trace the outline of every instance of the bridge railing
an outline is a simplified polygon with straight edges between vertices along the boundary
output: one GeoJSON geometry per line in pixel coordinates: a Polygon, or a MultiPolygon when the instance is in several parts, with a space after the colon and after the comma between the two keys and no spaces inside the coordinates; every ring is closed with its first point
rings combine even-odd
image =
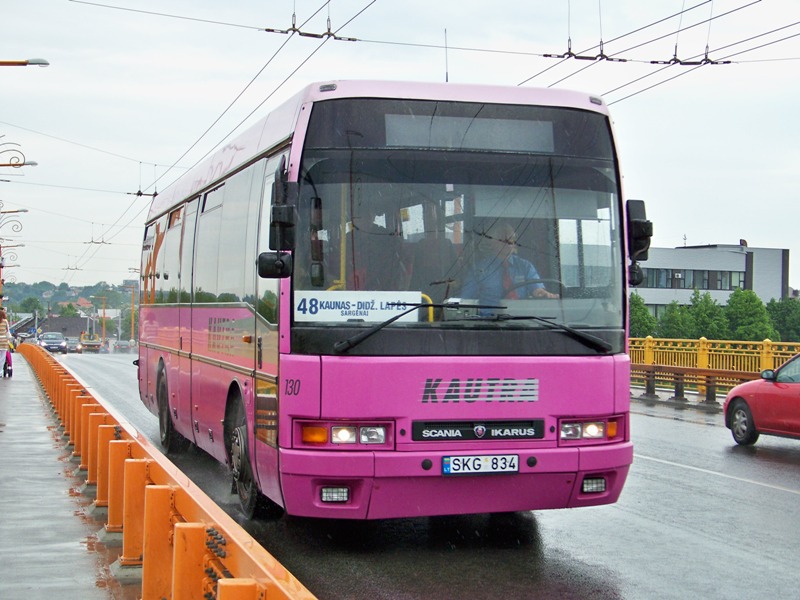
{"type": "Polygon", "coordinates": [[[656,398],[656,387],[674,389],[674,395],[669,399],[681,402],[688,401],[684,393],[691,391],[701,394],[704,398],[703,403],[711,407],[718,407],[716,400],[717,393],[725,393],[739,383],[758,378],[761,371],[777,368],[800,351],[800,343],[776,342],[767,339],[760,342],[696,339],[659,339],[648,336],[647,338],[630,338],[629,343],[631,362],[631,385],[645,387],[644,398],[656,398]]]}
{"type": "Polygon", "coordinates": [[[104,535],[122,535],[122,549],[119,559],[112,567],[112,574],[125,573],[125,581],[141,578],[141,598],[245,600],[268,599],[310,599],[315,598],[299,581],[156,448],[45,350],[33,344],[21,344],[18,350],[28,361],[61,422],[81,471],[86,471],[86,487],[95,489],[95,513],[107,513],[104,535]]]}
{"type": "Polygon", "coordinates": [[[775,369],[800,351],[800,343],[786,342],[773,342],[768,339],[758,342],[719,340],[709,340],[703,337],[696,339],[666,339],[649,337],[643,338],[630,338],[629,343],[630,357],[633,364],[674,366],[758,373],[766,369],[775,369]]]}

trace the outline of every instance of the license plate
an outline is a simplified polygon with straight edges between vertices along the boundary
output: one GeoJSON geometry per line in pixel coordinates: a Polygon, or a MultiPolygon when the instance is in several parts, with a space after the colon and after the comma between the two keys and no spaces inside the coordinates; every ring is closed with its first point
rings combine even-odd
{"type": "Polygon", "coordinates": [[[472,455],[470,456],[449,456],[443,457],[442,468],[443,475],[460,475],[490,473],[501,473],[518,472],[519,459],[518,455],[472,455]]]}

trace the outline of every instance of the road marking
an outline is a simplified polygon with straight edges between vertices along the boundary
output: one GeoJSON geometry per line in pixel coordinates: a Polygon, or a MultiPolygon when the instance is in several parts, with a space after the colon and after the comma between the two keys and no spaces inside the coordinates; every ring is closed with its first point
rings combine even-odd
{"type": "Polygon", "coordinates": [[[749,479],[728,475],[715,471],[704,469],[670,461],[642,455],[634,453],[634,458],[642,459],[677,467],[695,471],[720,477],[760,486],[797,495],[800,495],[800,490],[792,489],[760,482],[749,479]]]}

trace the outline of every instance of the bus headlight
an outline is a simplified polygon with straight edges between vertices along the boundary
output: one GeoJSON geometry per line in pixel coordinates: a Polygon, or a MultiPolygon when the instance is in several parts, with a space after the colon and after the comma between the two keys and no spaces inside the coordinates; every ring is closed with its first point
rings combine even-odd
{"type": "Polygon", "coordinates": [[[385,427],[379,426],[366,426],[357,428],[354,426],[334,426],[331,430],[331,442],[335,444],[353,444],[357,443],[366,444],[386,444],[386,431],[385,427]]]}
{"type": "Polygon", "coordinates": [[[335,444],[355,444],[357,440],[356,431],[356,427],[350,426],[334,426],[332,430],[331,442],[335,444]]]}
{"type": "Polygon", "coordinates": [[[565,440],[596,439],[605,439],[606,424],[602,421],[594,421],[590,422],[561,422],[560,439],[565,440]]]}
{"type": "Polygon", "coordinates": [[[385,427],[379,426],[370,426],[366,427],[361,427],[359,431],[360,442],[363,444],[385,444],[386,440],[386,431],[385,427]]]}

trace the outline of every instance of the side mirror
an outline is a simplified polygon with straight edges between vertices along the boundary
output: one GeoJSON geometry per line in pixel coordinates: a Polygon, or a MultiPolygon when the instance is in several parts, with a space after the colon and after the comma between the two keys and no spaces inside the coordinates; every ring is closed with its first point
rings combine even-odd
{"type": "Polygon", "coordinates": [[[774,381],[775,379],[775,371],[771,369],[769,369],[761,371],[760,376],[763,379],[769,381],[774,381]]]}
{"type": "Polygon", "coordinates": [[[641,200],[627,200],[627,217],[628,251],[631,262],[628,269],[628,280],[630,285],[637,286],[643,282],[645,276],[638,262],[648,260],[648,253],[653,232],[653,224],[646,217],[645,203],[641,200]]]}
{"type": "Polygon", "coordinates": [[[285,278],[290,276],[292,272],[293,266],[292,256],[285,252],[263,252],[258,257],[258,276],[264,278],[285,278]]]}
{"type": "Polygon", "coordinates": [[[628,236],[628,244],[629,256],[632,261],[646,261],[648,257],[648,252],[653,232],[653,226],[651,221],[647,220],[646,216],[645,203],[641,200],[627,200],[628,236]]]}
{"type": "Polygon", "coordinates": [[[295,242],[294,228],[296,223],[295,212],[295,207],[298,194],[298,184],[288,182],[288,172],[286,168],[286,160],[284,156],[276,170],[272,187],[272,210],[270,224],[270,238],[269,245],[271,250],[294,250],[295,242]]]}
{"type": "Polygon", "coordinates": [[[286,167],[286,157],[282,155],[279,165],[276,170],[272,187],[271,202],[272,205],[277,205],[286,204],[287,194],[286,186],[288,175],[286,167]]]}
{"type": "Polygon", "coordinates": [[[633,286],[637,286],[641,284],[644,280],[644,274],[642,269],[640,265],[636,262],[632,262],[628,268],[628,278],[629,284],[633,286]]]}
{"type": "Polygon", "coordinates": [[[276,250],[280,251],[293,250],[295,246],[295,229],[296,218],[294,205],[286,204],[282,205],[273,205],[272,208],[270,224],[270,235],[269,246],[271,250],[276,250]]]}

